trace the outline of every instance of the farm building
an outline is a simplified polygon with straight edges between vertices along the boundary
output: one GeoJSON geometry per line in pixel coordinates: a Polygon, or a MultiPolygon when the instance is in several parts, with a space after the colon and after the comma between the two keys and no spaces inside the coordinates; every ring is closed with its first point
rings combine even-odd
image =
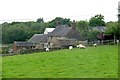
{"type": "Polygon", "coordinates": [[[71,26],[71,27],[67,25],[60,25],[60,24],[56,26],[56,27],[48,36],[48,41],[47,41],[50,46],[50,47],[54,48],[59,47],[66,47],[70,45],[75,45],[76,43],[76,41],[80,40],[80,34],[78,30],[76,29],[76,25],[74,21],[71,26]]]}
{"type": "Polygon", "coordinates": [[[32,43],[35,44],[35,48],[38,49],[44,49],[44,44],[48,42],[47,41],[48,35],[46,34],[35,34],[27,41],[32,43]]]}
{"type": "Polygon", "coordinates": [[[15,41],[13,44],[13,52],[17,52],[24,49],[30,50],[35,48],[35,45],[33,43],[29,42],[21,42],[15,41]]]}

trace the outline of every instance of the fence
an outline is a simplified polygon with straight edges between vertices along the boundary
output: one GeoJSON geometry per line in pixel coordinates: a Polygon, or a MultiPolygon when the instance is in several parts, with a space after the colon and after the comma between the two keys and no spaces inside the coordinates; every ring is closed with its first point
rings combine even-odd
{"type": "Polygon", "coordinates": [[[114,39],[110,40],[101,40],[100,42],[100,40],[89,42],[88,41],[88,46],[91,46],[96,43],[98,45],[115,45],[119,43],[119,40],[115,40],[114,39]]]}

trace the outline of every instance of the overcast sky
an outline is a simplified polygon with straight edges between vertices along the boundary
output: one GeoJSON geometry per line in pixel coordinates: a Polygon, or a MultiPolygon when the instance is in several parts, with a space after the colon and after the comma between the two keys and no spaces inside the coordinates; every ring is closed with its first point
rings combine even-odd
{"type": "Polygon", "coordinates": [[[0,0],[0,23],[3,22],[20,21],[31,21],[36,20],[36,19],[41,17],[44,18],[44,21],[49,21],[55,18],[56,17],[70,18],[72,20],[88,20],[92,17],[97,14],[103,14],[106,22],[111,21],[116,21],[118,20],[117,16],[118,12],[117,10],[118,6],[118,3],[120,0],[0,0]]]}

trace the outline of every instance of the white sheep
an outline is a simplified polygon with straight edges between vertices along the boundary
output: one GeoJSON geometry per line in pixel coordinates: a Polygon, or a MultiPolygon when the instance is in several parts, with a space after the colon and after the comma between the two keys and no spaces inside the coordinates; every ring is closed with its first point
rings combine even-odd
{"type": "Polygon", "coordinates": [[[69,46],[69,49],[72,50],[73,48],[73,46],[69,46]]]}
{"type": "Polygon", "coordinates": [[[97,44],[93,44],[94,47],[97,47],[97,44]]]}
{"type": "Polygon", "coordinates": [[[87,47],[81,44],[79,44],[79,48],[85,49],[87,47]]]}
{"type": "Polygon", "coordinates": [[[50,51],[49,50],[49,48],[46,48],[46,52],[50,51]]]}
{"type": "Polygon", "coordinates": [[[75,46],[78,48],[80,48],[80,45],[75,46]]]}

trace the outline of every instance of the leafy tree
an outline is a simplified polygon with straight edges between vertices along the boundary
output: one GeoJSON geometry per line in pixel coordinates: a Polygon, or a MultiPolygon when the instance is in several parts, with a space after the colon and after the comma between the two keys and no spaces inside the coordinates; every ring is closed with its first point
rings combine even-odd
{"type": "Polygon", "coordinates": [[[13,22],[9,24],[5,23],[1,25],[2,27],[2,42],[6,44],[7,43],[13,43],[15,41],[25,41],[31,38],[34,34],[43,33],[43,32],[46,27],[45,28],[46,24],[46,23],[31,22],[13,22]]]}
{"type": "Polygon", "coordinates": [[[105,26],[104,17],[103,15],[99,14],[98,15],[94,15],[96,16],[90,18],[89,23],[89,25],[93,27],[98,26],[105,26]]]}
{"type": "Polygon", "coordinates": [[[87,34],[89,25],[87,21],[84,21],[80,20],[82,21],[77,21],[76,24],[76,26],[80,33],[81,40],[86,40],[87,38],[87,34]]]}
{"type": "Polygon", "coordinates": [[[117,39],[118,38],[120,37],[120,28],[118,24],[118,22],[111,22],[113,21],[109,22],[106,23],[107,29],[105,32],[106,35],[115,35],[117,39]]]}
{"type": "Polygon", "coordinates": [[[87,39],[90,41],[93,41],[97,39],[97,35],[101,32],[94,30],[96,31],[88,31],[87,35],[87,39]]]}
{"type": "Polygon", "coordinates": [[[53,28],[57,26],[57,22],[58,22],[63,25],[67,25],[71,26],[71,22],[70,19],[58,17],[56,17],[56,18],[49,22],[49,27],[53,28]]]}
{"type": "Polygon", "coordinates": [[[21,27],[15,26],[15,24],[13,28],[13,26],[5,27],[3,27],[2,31],[3,29],[2,35],[2,39],[3,43],[13,43],[15,41],[25,41],[25,40],[27,36],[27,31],[25,30],[21,27]]]}
{"type": "Polygon", "coordinates": [[[87,31],[89,26],[89,23],[86,21],[80,21],[76,22],[78,24],[76,24],[79,31],[87,31]]]}
{"type": "Polygon", "coordinates": [[[38,18],[36,22],[41,23],[45,22],[44,21],[43,18],[38,18]]]}

